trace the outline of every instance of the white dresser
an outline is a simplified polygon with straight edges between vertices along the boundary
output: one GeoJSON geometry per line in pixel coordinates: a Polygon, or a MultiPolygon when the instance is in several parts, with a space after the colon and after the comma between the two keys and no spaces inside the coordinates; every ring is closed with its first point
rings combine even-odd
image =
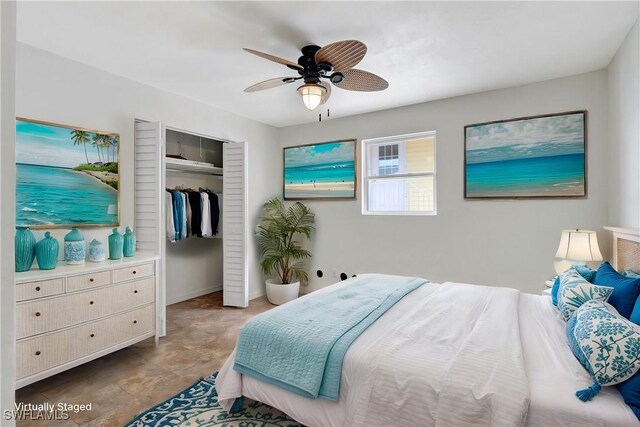
{"type": "Polygon", "coordinates": [[[56,269],[47,271],[33,270],[16,274],[16,389],[154,336],[158,338],[156,331],[156,305],[158,288],[156,284],[158,260],[154,254],[137,253],[135,257],[97,263],[88,262],[84,265],[69,265],[59,262],[56,269]]]}

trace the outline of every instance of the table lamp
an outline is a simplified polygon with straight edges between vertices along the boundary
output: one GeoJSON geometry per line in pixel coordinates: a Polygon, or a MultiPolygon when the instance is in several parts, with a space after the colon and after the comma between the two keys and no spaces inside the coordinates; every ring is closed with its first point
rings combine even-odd
{"type": "Polygon", "coordinates": [[[589,230],[562,230],[559,246],[555,257],[561,259],[555,262],[555,269],[557,274],[561,274],[573,265],[578,264],[585,264],[590,261],[602,261],[603,258],[598,245],[596,232],[589,230]]]}

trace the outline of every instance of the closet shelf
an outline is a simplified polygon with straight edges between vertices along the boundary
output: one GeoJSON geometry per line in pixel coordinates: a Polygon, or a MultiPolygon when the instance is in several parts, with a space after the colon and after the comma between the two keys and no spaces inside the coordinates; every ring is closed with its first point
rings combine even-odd
{"type": "Polygon", "coordinates": [[[223,168],[217,167],[210,163],[187,160],[165,157],[166,170],[198,173],[223,176],[223,168]]]}

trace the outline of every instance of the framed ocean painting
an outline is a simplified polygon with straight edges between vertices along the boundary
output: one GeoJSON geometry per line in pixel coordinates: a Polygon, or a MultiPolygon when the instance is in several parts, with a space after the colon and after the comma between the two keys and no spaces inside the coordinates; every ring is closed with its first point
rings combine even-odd
{"type": "Polygon", "coordinates": [[[16,119],[16,225],[37,228],[48,228],[78,226],[106,226],[119,225],[119,135],[115,133],[96,131],[22,118],[16,119]]]}
{"type": "Polygon", "coordinates": [[[587,189],[586,174],[586,111],[573,111],[571,112],[552,114],[476,124],[465,126],[465,178],[464,195],[465,199],[488,198],[534,198],[585,197],[587,189]]]}
{"type": "Polygon", "coordinates": [[[319,199],[355,199],[356,195],[356,140],[352,139],[289,147],[285,147],[283,153],[284,175],[283,179],[284,187],[283,191],[285,200],[319,199]]]}

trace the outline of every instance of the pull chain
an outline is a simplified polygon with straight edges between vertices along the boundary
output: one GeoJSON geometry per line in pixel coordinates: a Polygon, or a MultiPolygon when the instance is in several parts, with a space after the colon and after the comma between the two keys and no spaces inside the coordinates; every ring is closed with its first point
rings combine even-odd
{"type": "MultiPolygon", "coordinates": [[[[329,118],[330,116],[330,111],[331,110],[327,109],[326,117],[329,118]]],[[[322,116],[320,112],[319,115],[319,122],[322,122],[322,116]]]]}

